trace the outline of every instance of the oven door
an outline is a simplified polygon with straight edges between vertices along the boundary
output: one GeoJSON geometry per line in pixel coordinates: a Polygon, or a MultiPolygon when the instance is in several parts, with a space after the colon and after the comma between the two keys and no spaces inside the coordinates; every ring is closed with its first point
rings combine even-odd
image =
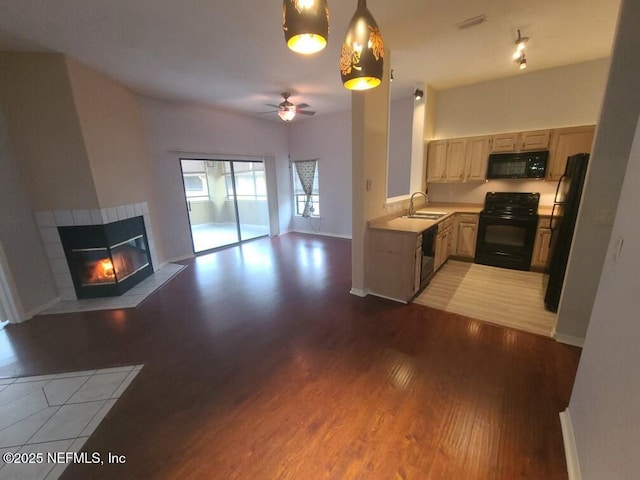
{"type": "Polygon", "coordinates": [[[476,248],[475,262],[482,264],[520,270],[530,270],[531,261],[537,224],[537,215],[525,218],[516,218],[508,216],[495,216],[480,214],[476,248]]]}

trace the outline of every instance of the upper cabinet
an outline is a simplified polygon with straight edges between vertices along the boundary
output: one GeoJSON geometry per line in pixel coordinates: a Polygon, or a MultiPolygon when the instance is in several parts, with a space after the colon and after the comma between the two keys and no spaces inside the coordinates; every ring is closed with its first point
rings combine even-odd
{"type": "Polygon", "coordinates": [[[547,169],[547,180],[556,181],[564,174],[567,158],[570,156],[581,153],[591,153],[591,150],[595,132],[595,126],[583,126],[558,129],[554,130],[551,142],[550,155],[550,160],[547,169]]]}
{"type": "Polygon", "coordinates": [[[537,130],[539,131],[517,132],[501,134],[491,136],[491,142],[490,149],[491,153],[540,150],[545,150],[549,148],[550,134],[550,130],[537,130]]]}
{"type": "Polygon", "coordinates": [[[462,138],[437,140],[429,142],[426,149],[427,165],[427,183],[443,183],[482,182],[486,180],[487,161],[490,153],[549,150],[546,180],[557,181],[564,172],[567,157],[579,153],[590,153],[596,126],[587,126],[530,131],[462,138]]]}
{"type": "Polygon", "coordinates": [[[467,140],[466,161],[465,169],[466,175],[466,181],[471,182],[484,182],[486,178],[487,167],[490,138],[489,136],[482,136],[480,137],[472,137],[467,140]]]}
{"type": "Polygon", "coordinates": [[[462,182],[464,179],[466,147],[467,143],[467,139],[449,139],[429,142],[427,150],[427,183],[454,182],[462,182]]]}

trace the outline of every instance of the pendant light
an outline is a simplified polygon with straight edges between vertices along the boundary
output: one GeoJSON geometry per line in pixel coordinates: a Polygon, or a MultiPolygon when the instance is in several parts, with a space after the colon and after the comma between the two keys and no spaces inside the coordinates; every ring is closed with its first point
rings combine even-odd
{"type": "Polygon", "coordinates": [[[366,6],[366,0],[358,0],[357,9],[349,24],[345,40],[342,46],[340,62],[341,75],[344,87],[351,90],[365,90],[376,87],[381,83],[383,74],[383,66],[384,48],[382,36],[376,22],[366,6]]]}
{"type": "Polygon", "coordinates": [[[329,26],[328,27],[329,15],[328,8],[326,0],[283,0],[283,28],[285,39],[289,48],[295,52],[305,54],[312,54],[324,49],[327,43],[329,26]]]}

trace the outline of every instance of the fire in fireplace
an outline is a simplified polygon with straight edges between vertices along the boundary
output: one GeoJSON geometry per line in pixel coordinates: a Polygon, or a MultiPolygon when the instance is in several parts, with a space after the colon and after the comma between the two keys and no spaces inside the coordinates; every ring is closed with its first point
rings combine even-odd
{"type": "Polygon", "coordinates": [[[148,276],[153,272],[143,217],[135,217],[129,219],[102,225],[63,227],[58,228],[78,299],[121,295],[148,276]]]}

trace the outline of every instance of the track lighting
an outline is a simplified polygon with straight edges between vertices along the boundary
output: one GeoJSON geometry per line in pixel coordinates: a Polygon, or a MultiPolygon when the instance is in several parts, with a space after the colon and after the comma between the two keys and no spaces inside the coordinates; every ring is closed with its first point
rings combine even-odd
{"type": "Polygon", "coordinates": [[[525,55],[525,49],[526,45],[529,40],[529,37],[523,37],[520,30],[518,28],[518,37],[515,42],[516,46],[516,50],[513,55],[513,59],[519,66],[521,70],[525,69],[527,66],[527,61],[525,55]]]}
{"type": "Polygon", "coordinates": [[[417,101],[421,100],[424,95],[424,92],[421,90],[417,88],[416,89],[413,95],[414,95],[415,100],[417,101]]]}
{"type": "Polygon", "coordinates": [[[283,29],[287,46],[292,50],[298,53],[307,54],[315,53],[325,48],[328,38],[328,28],[329,14],[326,0],[283,0],[283,29]]]}

